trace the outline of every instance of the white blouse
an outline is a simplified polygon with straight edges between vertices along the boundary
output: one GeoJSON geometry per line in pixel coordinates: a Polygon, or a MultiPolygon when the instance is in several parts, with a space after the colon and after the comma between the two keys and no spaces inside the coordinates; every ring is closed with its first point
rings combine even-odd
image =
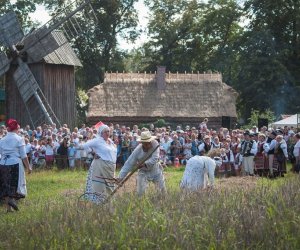
{"type": "Polygon", "coordinates": [[[198,155],[189,159],[186,166],[180,185],[181,188],[187,189],[191,191],[196,191],[201,188],[205,188],[206,187],[205,174],[208,174],[210,185],[213,186],[214,184],[214,174],[216,166],[216,164],[214,160],[209,157],[205,156],[198,156],[198,155]]]}
{"type": "Polygon", "coordinates": [[[0,151],[1,157],[0,164],[3,165],[13,165],[19,163],[20,159],[23,159],[27,157],[25,147],[25,143],[24,138],[20,137],[20,136],[13,132],[8,132],[7,135],[0,140],[0,151]]]}
{"type": "Polygon", "coordinates": [[[82,148],[85,150],[92,149],[94,153],[98,155],[102,160],[109,161],[116,163],[117,157],[117,149],[114,143],[111,139],[107,139],[109,140],[109,143],[108,143],[101,137],[99,136],[95,138],[86,142],[86,143],[82,145],[82,148]]]}

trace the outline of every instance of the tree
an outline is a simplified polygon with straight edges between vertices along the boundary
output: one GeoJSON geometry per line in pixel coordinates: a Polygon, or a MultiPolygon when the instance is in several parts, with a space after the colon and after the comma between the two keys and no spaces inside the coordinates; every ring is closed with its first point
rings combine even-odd
{"type": "Polygon", "coordinates": [[[252,108],[262,111],[269,107],[275,111],[276,115],[283,113],[294,113],[300,108],[299,97],[298,99],[300,82],[299,77],[300,58],[299,57],[299,40],[295,39],[295,36],[299,37],[300,27],[300,17],[299,1],[273,1],[269,0],[265,1],[250,0],[245,3],[245,11],[248,13],[249,21],[248,29],[239,40],[236,41],[239,46],[236,68],[235,67],[236,76],[233,82],[234,87],[238,90],[240,94],[238,107],[245,118],[249,117],[252,108]]]}
{"type": "Polygon", "coordinates": [[[269,109],[267,109],[263,112],[261,112],[257,110],[252,109],[251,112],[250,118],[248,118],[248,123],[246,127],[250,127],[257,126],[258,122],[259,119],[261,118],[268,119],[268,124],[270,124],[274,122],[275,121],[275,117],[274,112],[273,112],[269,109]]]}
{"type": "MultiPolygon", "coordinates": [[[[72,42],[77,51],[83,67],[76,72],[76,79],[85,90],[103,81],[105,71],[116,70],[120,71],[124,69],[123,59],[124,53],[118,50],[117,46],[118,42],[118,38],[134,41],[140,32],[135,29],[137,25],[137,13],[134,7],[134,3],[138,0],[101,0],[103,1],[92,0],[91,2],[97,18],[97,22],[95,26],[91,25],[90,23],[86,23],[84,19],[80,20],[79,17],[77,21],[85,27],[79,36],[72,42]]],[[[45,6],[54,14],[61,10],[61,9],[67,1],[62,0],[57,2],[53,0],[44,0],[45,6]]]]}
{"type": "Polygon", "coordinates": [[[37,24],[32,21],[29,16],[29,14],[35,12],[36,8],[36,4],[42,3],[41,2],[41,0],[17,0],[15,1],[3,0],[1,1],[0,2],[0,15],[2,15],[8,12],[9,11],[14,11],[17,15],[21,26],[24,31],[28,30],[33,27],[37,25],[37,24]]]}

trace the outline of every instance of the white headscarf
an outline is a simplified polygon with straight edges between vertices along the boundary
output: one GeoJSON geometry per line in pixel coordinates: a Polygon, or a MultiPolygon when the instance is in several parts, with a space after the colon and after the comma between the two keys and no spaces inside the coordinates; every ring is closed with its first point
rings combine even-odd
{"type": "Polygon", "coordinates": [[[101,136],[101,134],[104,129],[108,129],[109,131],[109,127],[106,125],[105,124],[101,125],[98,129],[98,135],[101,136]]]}

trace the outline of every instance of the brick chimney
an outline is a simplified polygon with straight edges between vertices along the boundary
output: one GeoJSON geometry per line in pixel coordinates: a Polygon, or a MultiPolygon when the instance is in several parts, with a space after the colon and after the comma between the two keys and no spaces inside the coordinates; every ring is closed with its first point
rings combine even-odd
{"type": "Polygon", "coordinates": [[[166,83],[165,79],[166,71],[166,66],[157,66],[156,83],[158,91],[159,90],[165,90],[166,88],[166,83]]]}

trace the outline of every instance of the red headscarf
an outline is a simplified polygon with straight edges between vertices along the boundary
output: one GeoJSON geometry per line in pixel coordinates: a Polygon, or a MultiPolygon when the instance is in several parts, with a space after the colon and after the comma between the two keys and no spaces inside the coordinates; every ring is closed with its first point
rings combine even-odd
{"type": "Polygon", "coordinates": [[[6,126],[8,129],[8,131],[13,131],[19,128],[20,127],[17,121],[13,119],[8,119],[6,122],[6,126]]]}

